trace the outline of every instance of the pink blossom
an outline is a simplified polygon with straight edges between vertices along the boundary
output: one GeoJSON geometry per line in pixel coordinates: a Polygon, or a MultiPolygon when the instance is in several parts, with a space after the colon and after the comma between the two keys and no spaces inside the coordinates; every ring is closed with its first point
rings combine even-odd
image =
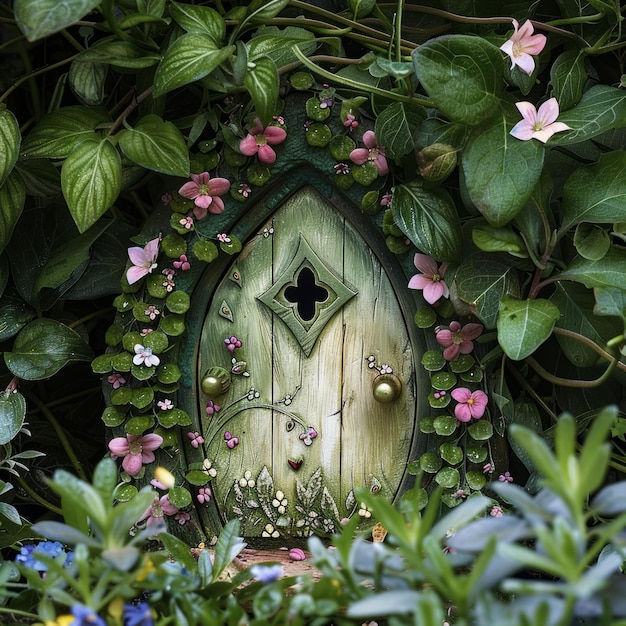
{"type": "Polygon", "coordinates": [[[153,271],[157,266],[156,260],[158,255],[159,238],[157,237],[146,244],[144,248],[138,247],[132,247],[128,249],[128,255],[132,265],[127,271],[126,277],[129,284],[134,284],[142,278],[153,271]]]}
{"type": "Polygon", "coordinates": [[[470,323],[463,326],[457,321],[452,321],[447,329],[439,329],[436,333],[436,339],[438,343],[444,347],[443,355],[446,360],[451,361],[457,358],[461,354],[468,354],[472,352],[474,345],[472,340],[477,338],[483,332],[483,325],[475,323],[470,323]]]}
{"type": "Polygon", "coordinates": [[[187,436],[190,440],[190,442],[191,446],[197,449],[200,445],[204,443],[204,439],[197,430],[192,432],[187,432],[187,436]]]}
{"type": "Polygon", "coordinates": [[[479,419],[483,416],[488,402],[488,397],[483,391],[479,390],[472,392],[467,388],[456,388],[450,394],[458,403],[455,407],[455,415],[458,420],[462,422],[469,422],[472,418],[479,419]]]}
{"type": "Polygon", "coordinates": [[[424,299],[430,304],[434,304],[442,297],[447,297],[449,293],[448,287],[444,281],[443,277],[447,268],[447,262],[438,267],[436,261],[431,257],[427,255],[416,253],[414,257],[414,265],[421,273],[413,276],[407,285],[411,289],[422,290],[424,299]]]}
{"type": "Polygon", "coordinates": [[[112,385],[113,389],[118,389],[127,382],[125,378],[119,373],[113,373],[107,377],[107,381],[112,385]]]}
{"type": "Polygon", "coordinates": [[[351,160],[357,165],[361,165],[367,162],[373,162],[377,167],[379,176],[387,174],[389,170],[385,154],[384,148],[377,145],[375,134],[373,131],[369,130],[363,134],[363,142],[366,148],[356,148],[349,155],[351,160]]]}
{"type": "Polygon", "coordinates": [[[494,505],[490,510],[489,512],[490,516],[500,518],[503,516],[503,512],[502,508],[498,505],[494,505]]]}
{"type": "Polygon", "coordinates": [[[250,129],[247,136],[240,142],[239,148],[242,154],[246,156],[252,156],[257,154],[260,162],[267,164],[273,164],[276,160],[276,154],[274,150],[271,146],[279,144],[285,140],[287,135],[286,131],[282,128],[274,126],[269,126],[264,128],[259,124],[255,127],[250,129]]]}
{"type": "Polygon", "coordinates": [[[220,405],[215,404],[213,400],[209,400],[207,403],[206,408],[206,413],[211,416],[220,411],[221,409],[220,405]]]}
{"type": "Polygon", "coordinates": [[[184,525],[185,523],[191,519],[191,515],[187,512],[183,511],[179,511],[175,514],[174,518],[179,524],[180,525],[184,525]]]}
{"type": "Polygon", "coordinates": [[[202,219],[207,216],[207,211],[213,214],[219,214],[223,212],[225,207],[223,201],[220,197],[230,189],[230,182],[224,178],[211,178],[208,172],[203,172],[202,174],[190,174],[191,181],[186,183],[180,188],[178,193],[184,197],[193,200],[195,205],[193,211],[196,219],[202,219]]]}
{"type": "Polygon", "coordinates": [[[201,504],[209,503],[211,499],[212,495],[211,489],[208,487],[203,487],[198,490],[198,493],[196,497],[198,502],[201,504]]]}
{"type": "Polygon", "coordinates": [[[531,75],[535,67],[535,62],[532,55],[538,55],[542,51],[546,44],[547,38],[542,34],[533,35],[533,27],[532,22],[528,19],[520,29],[517,20],[513,19],[514,32],[510,39],[505,42],[500,48],[504,52],[511,58],[511,70],[517,65],[527,74],[531,75]]]}
{"type": "Polygon", "coordinates": [[[160,497],[161,498],[156,497],[150,506],[146,510],[137,522],[140,522],[147,519],[146,526],[148,527],[163,520],[164,515],[172,516],[178,513],[179,509],[170,502],[167,494],[160,497]]]}
{"type": "Polygon", "coordinates": [[[194,225],[194,221],[192,217],[188,216],[180,219],[178,223],[182,226],[187,230],[191,230],[192,229],[194,225]]]}
{"type": "Polygon", "coordinates": [[[564,123],[555,121],[559,114],[559,107],[556,98],[551,98],[540,106],[538,111],[530,102],[517,102],[516,106],[522,115],[523,119],[516,124],[510,132],[511,135],[520,140],[529,140],[534,138],[544,143],[555,133],[571,129],[564,123]]]}
{"type": "Polygon", "coordinates": [[[498,481],[503,482],[507,482],[511,483],[515,481],[514,480],[509,471],[505,471],[505,473],[500,475],[499,474],[498,481]]]}
{"type": "Polygon", "coordinates": [[[190,269],[190,264],[186,255],[182,254],[177,261],[173,261],[173,266],[177,269],[181,269],[182,271],[186,271],[190,269]]]}
{"type": "Polygon", "coordinates": [[[163,438],[158,434],[136,435],[127,434],[126,437],[118,437],[113,439],[109,442],[108,446],[112,454],[116,458],[123,455],[122,467],[129,475],[136,476],[141,471],[142,465],[150,463],[155,460],[154,450],[158,449],[163,442],[163,438]]]}
{"type": "Polygon", "coordinates": [[[174,408],[174,406],[172,402],[169,398],[165,398],[167,399],[162,400],[157,403],[157,406],[162,410],[169,410],[174,408]]]}

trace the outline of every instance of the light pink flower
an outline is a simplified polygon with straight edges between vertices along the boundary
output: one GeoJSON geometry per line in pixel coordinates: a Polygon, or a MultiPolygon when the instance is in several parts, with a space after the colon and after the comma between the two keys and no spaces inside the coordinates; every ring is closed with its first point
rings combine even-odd
{"type": "Polygon", "coordinates": [[[527,20],[520,29],[518,21],[513,19],[514,32],[510,39],[505,42],[500,48],[504,52],[511,58],[511,70],[517,65],[527,74],[531,75],[535,67],[535,62],[532,55],[538,55],[542,51],[546,44],[547,38],[542,34],[533,34],[534,29],[530,20],[527,20]]]}
{"type": "Polygon", "coordinates": [[[369,130],[363,134],[363,142],[366,148],[357,148],[352,151],[349,156],[352,161],[357,165],[361,165],[369,161],[374,163],[377,167],[379,176],[385,175],[389,171],[384,148],[377,145],[375,134],[373,131],[369,130]]]}
{"type": "Polygon", "coordinates": [[[287,134],[284,129],[274,126],[269,126],[264,128],[259,124],[255,127],[250,129],[247,136],[240,142],[239,148],[242,154],[246,156],[252,156],[257,154],[260,162],[267,164],[273,164],[276,160],[276,154],[274,150],[271,146],[282,143],[286,138],[287,134]]]}
{"type": "Polygon", "coordinates": [[[230,182],[224,178],[211,178],[208,172],[203,172],[202,174],[190,174],[191,181],[186,183],[180,188],[178,193],[184,197],[193,200],[195,205],[193,211],[196,219],[202,219],[207,216],[207,211],[213,214],[219,214],[223,212],[225,207],[223,201],[220,197],[230,189],[230,182]]]}
{"type": "Polygon", "coordinates": [[[472,418],[479,419],[483,416],[488,402],[488,397],[483,391],[479,390],[472,392],[467,388],[456,388],[451,393],[452,398],[458,402],[455,408],[455,415],[458,420],[462,422],[469,422],[472,418]]]}
{"type": "Polygon", "coordinates": [[[170,410],[174,408],[173,404],[169,398],[167,398],[156,403],[160,410],[170,410]]]}
{"type": "Polygon", "coordinates": [[[457,358],[461,354],[468,354],[472,352],[474,345],[472,340],[477,338],[483,332],[483,325],[475,323],[470,323],[463,326],[457,321],[452,321],[447,329],[439,329],[436,333],[436,339],[438,343],[444,347],[443,355],[446,360],[451,361],[457,358]]]}
{"type": "Polygon", "coordinates": [[[107,381],[111,384],[113,389],[118,389],[127,382],[125,378],[119,373],[114,373],[108,376],[107,381]]]}
{"type": "Polygon", "coordinates": [[[163,438],[159,435],[155,434],[150,434],[141,436],[128,434],[124,437],[118,437],[113,439],[109,442],[108,446],[112,454],[115,458],[123,456],[122,467],[129,475],[134,476],[140,473],[143,464],[148,464],[155,460],[154,450],[160,447],[163,442],[163,438]]]}
{"type": "Polygon", "coordinates": [[[146,526],[148,527],[163,520],[164,514],[169,516],[176,515],[180,510],[170,502],[167,494],[159,498],[157,497],[140,518],[138,522],[146,520],[146,526]]]}
{"type": "Polygon", "coordinates": [[[126,276],[129,284],[133,284],[154,270],[157,266],[156,260],[158,255],[159,238],[157,237],[146,244],[144,248],[138,247],[132,247],[128,249],[128,255],[132,264],[128,270],[126,276]]]}
{"type": "Polygon", "coordinates": [[[443,279],[447,266],[447,262],[437,267],[437,262],[431,257],[424,254],[416,253],[414,257],[414,265],[421,273],[413,276],[407,285],[411,289],[422,290],[424,299],[430,304],[434,304],[442,297],[448,297],[449,293],[449,288],[443,279]]]}
{"type": "Polygon", "coordinates": [[[192,432],[187,432],[187,436],[190,440],[190,442],[191,446],[197,449],[200,445],[204,443],[204,439],[197,430],[192,432]]]}
{"type": "Polygon", "coordinates": [[[530,102],[517,102],[516,106],[522,115],[523,119],[514,126],[510,133],[514,137],[521,140],[529,140],[534,138],[544,143],[555,133],[571,129],[564,123],[555,121],[559,114],[559,107],[556,98],[551,98],[540,106],[538,111],[530,102]]]}
{"type": "Polygon", "coordinates": [[[147,367],[158,366],[160,362],[160,358],[152,353],[152,349],[148,347],[145,347],[140,344],[135,344],[134,349],[135,354],[133,358],[133,363],[138,366],[143,364],[147,367]]]}

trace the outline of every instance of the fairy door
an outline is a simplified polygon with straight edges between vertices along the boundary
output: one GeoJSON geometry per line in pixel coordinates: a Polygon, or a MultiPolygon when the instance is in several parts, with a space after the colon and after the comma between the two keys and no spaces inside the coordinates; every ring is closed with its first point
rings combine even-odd
{"type": "Polygon", "coordinates": [[[406,466],[415,445],[416,419],[415,349],[398,293],[407,283],[396,284],[361,233],[361,228],[312,187],[305,185],[283,201],[254,233],[217,283],[206,311],[197,356],[197,394],[206,454],[214,474],[210,487],[222,521],[239,518],[244,537],[283,537],[333,533],[342,519],[356,514],[367,520],[370,513],[355,499],[354,488],[362,485],[393,501],[406,481],[406,466]]]}

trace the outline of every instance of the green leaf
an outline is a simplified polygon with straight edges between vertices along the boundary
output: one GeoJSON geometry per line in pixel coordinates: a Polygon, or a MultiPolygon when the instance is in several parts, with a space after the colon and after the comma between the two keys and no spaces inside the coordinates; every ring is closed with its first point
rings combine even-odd
{"type": "Polygon", "coordinates": [[[0,187],[0,254],[10,241],[13,231],[23,210],[26,197],[26,193],[25,186],[20,175],[16,171],[12,171],[0,187]]]}
{"type": "Polygon", "coordinates": [[[276,67],[282,67],[297,60],[296,56],[292,49],[295,45],[306,56],[312,54],[319,44],[315,41],[315,34],[303,28],[292,26],[282,29],[271,27],[260,27],[257,32],[253,34],[252,39],[246,44],[248,61],[255,61],[264,56],[268,57],[275,63],[276,67]]]}
{"type": "Polygon", "coordinates": [[[444,189],[425,189],[419,179],[409,183],[398,185],[394,191],[394,200],[392,204],[393,216],[397,225],[419,250],[439,261],[455,261],[461,259],[462,249],[462,236],[460,220],[453,201],[444,189]]]}
{"type": "Polygon", "coordinates": [[[560,315],[559,309],[552,303],[546,299],[524,300],[518,300],[506,295],[501,298],[497,326],[499,343],[506,355],[513,360],[522,360],[534,352],[550,335],[556,321],[560,315]]]}
{"type": "Polygon", "coordinates": [[[0,342],[4,341],[17,334],[21,328],[36,316],[36,311],[25,303],[21,298],[13,297],[5,294],[0,300],[0,342]]]}
{"type": "Polygon", "coordinates": [[[594,291],[596,302],[593,312],[597,315],[602,316],[619,316],[626,321],[626,291],[618,289],[595,289],[594,291]]]}
{"type": "Polygon", "coordinates": [[[624,270],[626,262],[626,253],[623,249],[612,247],[604,257],[596,261],[589,261],[579,256],[575,257],[567,269],[561,272],[558,276],[561,280],[565,279],[577,281],[583,284],[588,288],[602,288],[606,289],[615,288],[626,291],[626,274],[624,270]]]}
{"type": "Polygon", "coordinates": [[[107,139],[102,140],[88,139],[79,143],[68,156],[62,167],[61,178],[63,193],[75,222],[80,232],[84,232],[106,211],[111,207],[117,198],[121,189],[122,179],[121,159],[119,153],[107,139]]]}
{"type": "MultiPolygon", "coordinates": [[[[94,470],[92,483],[94,487],[100,494],[104,501],[113,501],[113,493],[118,481],[118,470],[117,465],[110,457],[103,459],[99,462],[94,470]]],[[[130,523],[129,529],[136,520],[130,523]]]]}
{"type": "Polygon", "coordinates": [[[220,44],[226,34],[226,25],[224,19],[214,8],[202,6],[197,6],[175,2],[170,2],[168,8],[171,16],[181,28],[190,33],[202,33],[210,36],[216,45],[220,44]]]}
{"type": "Polygon", "coordinates": [[[17,161],[20,149],[21,135],[18,122],[14,114],[2,104],[0,104],[0,186],[4,183],[17,161]]]}
{"type": "Polygon", "coordinates": [[[73,92],[83,104],[93,106],[101,104],[104,99],[104,86],[108,68],[106,64],[99,62],[81,62],[76,58],[72,63],[69,70],[68,79],[73,92]]]}
{"type": "Polygon", "coordinates": [[[475,422],[468,427],[468,433],[474,440],[479,441],[483,441],[487,440],[491,438],[493,434],[493,425],[489,421],[485,419],[480,420],[475,422]]]}
{"type": "Polygon", "coordinates": [[[164,121],[157,115],[150,114],[140,119],[134,129],[124,129],[118,133],[119,145],[124,154],[131,160],[147,169],[174,176],[189,177],[189,154],[185,140],[182,134],[173,123],[164,121]]]}
{"type": "Polygon", "coordinates": [[[443,467],[435,476],[435,481],[440,485],[445,488],[451,488],[456,487],[459,483],[460,479],[460,475],[458,470],[454,468],[450,467],[443,467]]]}
{"type": "Polygon", "coordinates": [[[563,201],[562,205],[563,217],[561,227],[561,234],[565,233],[569,228],[581,222],[602,223],[610,224],[615,222],[626,221],[626,151],[615,151],[604,154],[597,163],[576,169],[566,182],[563,191],[563,201]]]}
{"type": "Polygon", "coordinates": [[[221,532],[217,543],[215,547],[213,575],[213,581],[214,583],[222,572],[245,547],[247,545],[239,535],[240,529],[239,521],[235,519],[228,522],[221,532]]]}
{"type": "Polygon", "coordinates": [[[273,61],[269,57],[264,57],[252,62],[248,62],[248,70],[244,77],[244,84],[252,98],[256,112],[263,126],[267,126],[276,112],[276,108],[278,99],[279,79],[277,68],[273,61]]]}
{"type": "Polygon", "coordinates": [[[211,37],[203,33],[188,33],[178,39],[167,49],[163,58],[156,71],[154,82],[154,96],[157,97],[189,83],[197,81],[211,73],[215,69],[235,51],[234,45],[219,49],[211,37]]]}
{"type": "Polygon", "coordinates": [[[506,295],[519,297],[520,293],[519,279],[511,258],[503,255],[480,253],[465,258],[457,270],[455,280],[458,296],[475,309],[477,316],[487,329],[495,328],[498,316],[498,310],[500,299],[506,295]]]}
{"type": "Polygon", "coordinates": [[[50,159],[64,159],[72,152],[77,144],[87,138],[95,139],[96,135],[94,131],[97,126],[110,122],[110,118],[105,108],[95,107],[72,106],[59,109],[45,116],[24,139],[21,149],[21,159],[43,158],[50,159]]]}
{"type": "Polygon", "coordinates": [[[145,49],[135,45],[130,42],[113,39],[106,39],[98,42],[78,55],[73,63],[89,63],[99,65],[110,65],[120,68],[141,69],[153,66],[160,61],[161,57],[159,54],[149,52],[145,49]]]}
{"type": "MultiPolygon", "coordinates": [[[[403,589],[398,590],[383,590],[363,598],[350,602],[346,615],[353,618],[368,619],[372,616],[381,614],[381,610],[384,606],[384,614],[389,616],[398,615],[408,615],[414,613],[421,597],[420,592],[415,590],[403,589]]],[[[424,622],[420,621],[415,623],[423,624],[426,626],[432,626],[435,622],[424,622]]]]}
{"type": "Polygon", "coordinates": [[[11,352],[5,352],[4,356],[7,367],[14,375],[27,380],[38,380],[51,377],[67,364],[76,361],[91,361],[93,354],[88,344],[74,331],[67,326],[55,320],[47,318],[39,318],[31,322],[20,331],[16,338],[11,352]]]}
{"type": "Polygon", "coordinates": [[[419,80],[437,107],[452,121],[470,125],[480,125],[499,111],[500,97],[504,90],[502,54],[499,49],[482,38],[468,35],[447,35],[432,39],[419,46],[413,54],[415,70],[419,80]]]}
{"type": "Polygon", "coordinates": [[[7,391],[0,393],[0,445],[4,445],[10,442],[19,432],[24,422],[26,413],[26,403],[23,395],[16,391],[7,391]]]}
{"type": "Polygon", "coordinates": [[[31,42],[49,35],[65,28],[82,18],[100,4],[100,0],[14,0],[14,14],[20,28],[27,38],[31,42]]]}
{"type": "Polygon", "coordinates": [[[509,134],[509,127],[503,115],[496,124],[476,134],[462,153],[461,164],[468,193],[473,203],[490,225],[500,227],[508,223],[522,208],[529,198],[541,175],[545,150],[539,141],[519,141],[509,134]]]}
{"type": "Polygon", "coordinates": [[[472,229],[472,240],[479,249],[486,252],[507,252],[514,256],[524,258],[528,256],[523,239],[511,228],[495,228],[486,224],[479,224],[472,229]]]}
{"type": "Polygon", "coordinates": [[[397,102],[383,109],[376,119],[375,128],[375,134],[379,145],[384,146],[386,156],[393,158],[400,158],[416,149],[415,136],[421,123],[426,117],[424,107],[397,102]]]}
{"type": "Polygon", "coordinates": [[[587,72],[585,68],[585,63],[586,55],[580,50],[567,50],[558,56],[555,61],[550,70],[550,84],[552,89],[551,96],[557,99],[561,111],[565,111],[575,106],[580,100],[583,94],[583,90],[587,76],[587,72]]]}
{"type": "Polygon", "coordinates": [[[626,126],[626,93],[622,90],[606,85],[595,85],[585,92],[575,107],[561,113],[557,120],[566,124],[573,130],[554,135],[550,140],[550,145],[566,145],[584,141],[608,130],[626,126]]]}
{"type": "Polygon", "coordinates": [[[15,507],[4,502],[0,502],[0,516],[3,517],[11,522],[16,525],[21,526],[22,522],[19,513],[15,507]]]}
{"type": "Polygon", "coordinates": [[[289,4],[289,0],[254,0],[248,4],[246,21],[251,21],[258,24],[264,24],[277,15],[289,4]]]}
{"type": "Polygon", "coordinates": [[[573,242],[578,254],[588,260],[594,261],[600,259],[607,253],[611,246],[611,240],[608,229],[595,224],[583,222],[578,224],[575,230],[573,242]]]}

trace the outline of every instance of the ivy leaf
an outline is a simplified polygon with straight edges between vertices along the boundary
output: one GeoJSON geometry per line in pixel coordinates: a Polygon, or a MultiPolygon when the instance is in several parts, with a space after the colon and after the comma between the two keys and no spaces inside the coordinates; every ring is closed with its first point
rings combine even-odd
{"type": "Polygon", "coordinates": [[[13,375],[26,380],[38,380],[51,377],[67,364],[76,361],[90,361],[93,357],[93,353],[90,347],[76,332],[60,322],[49,318],[40,318],[34,320],[22,329],[15,339],[12,351],[4,354],[6,365],[13,375]]]}
{"type": "Polygon", "coordinates": [[[513,360],[522,360],[534,352],[550,335],[557,319],[561,316],[559,309],[551,302],[545,299],[525,300],[518,300],[506,295],[500,301],[498,319],[497,323],[498,341],[506,355],[513,360]]]}
{"type": "Polygon", "coordinates": [[[544,156],[544,147],[537,141],[519,141],[510,136],[506,119],[502,115],[499,121],[489,128],[476,134],[462,154],[461,165],[470,199],[491,226],[500,227],[508,223],[522,208],[529,198],[541,175],[544,156]]]}
{"type": "Polygon", "coordinates": [[[615,151],[604,154],[596,164],[578,168],[567,180],[564,187],[562,208],[563,216],[560,232],[565,233],[570,227],[581,222],[602,223],[610,223],[626,221],[626,151],[615,151]]]}
{"type": "Polygon", "coordinates": [[[24,207],[26,196],[25,185],[17,171],[12,171],[0,187],[0,254],[9,243],[12,234],[24,207]]]}
{"type": "Polygon", "coordinates": [[[87,139],[78,144],[64,162],[61,172],[61,182],[63,193],[73,218],[80,232],[85,232],[107,210],[112,206],[120,193],[122,181],[122,167],[119,153],[108,140],[87,139]]]}
{"type": "Polygon", "coordinates": [[[10,442],[19,432],[24,422],[26,413],[26,405],[24,397],[21,393],[8,390],[0,393],[0,445],[4,445],[10,442]]]}
{"type": "Polygon", "coordinates": [[[462,236],[460,220],[452,200],[444,189],[423,189],[421,181],[417,180],[409,183],[400,185],[395,188],[392,206],[394,219],[397,225],[419,250],[439,261],[455,261],[460,259],[462,251],[462,236]]]}
{"type": "Polygon", "coordinates": [[[551,96],[557,99],[561,111],[566,111],[576,105],[581,99],[587,75],[585,64],[586,55],[581,50],[567,50],[558,56],[550,70],[550,84],[552,89],[551,96]]]}
{"type": "Polygon", "coordinates": [[[182,134],[173,123],[162,120],[158,115],[151,114],[142,117],[133,129],[125,129],[118,133],[120,148],[129,159],[147,169],[174,176],[189,177],[189,154],[185,140],[182,134]]]}
{"type": "Polygon", "coordinates": [[[575,257],[567,269],[561,272],[557,277],[561,280],[565,279],[572,280],[582,283],[588,288],[601,288],[605,289],[616,288],[626,291],[626,273],[624,269],[626,265],[626,251],[620,248],[612,247],[605,256],[596,261],[590,261],[580,256],[575,257]]]}
{"type": "Polygon", "coordinates": [[[202,79],[214,70],[235,51],[235,45],[220,49],[209,35],[202,33],[188,33],[177,39],[167,50],[156,71],[154,82],[154,96],[157,97],[185,85],[202,79]]]}
{"type": "Polygon", "coordinates": [[[256,112],[259,117],[261,123],[264,127],[268,125],[276,111],[276,106],[278,97],[279,83],[279,78],[276,66],[272,60],[266,56],[253,62],[249,62],[247,71],[244,77],[244,84],[252,98],[256,112]]]}
{"type": "Polygon", "coordinates": [[[426,117],[426,113],[424,107],[397,102],[382,110],[375,123],[375,134],[379,145],[384,146],[386,155],[392,158],[400,158],[414,150],[416,146],[415,137],[421,123],[426,117]]]}
{"type": "Polygon", "coordinates": [[[0,185],[2,185],[13,168],[18,158],[20,148],[21,136],[19,126],[14,114],[3,105],[0,105],[0,185]]]}
{"type": "Polygon", "coordinates": [[[520,294],[519,280],[511,259],[503,255],[484,253],[478,253],[465,258],[457,270],[455,280],[458,296],[464,301],[474,308],[477,316],[487,329],[495,328],[498,316],[499,301],[507,294],[518,298],[520,294]]]}
{"type": "Polygon", "coordinates": [[[504,65],[502,54],[498,48],[482,38],[468,35],[448,35],[432,39],[419,46],[413,54],[413,60],[416,74],[424,88],[437,107],[452,121],[475,126],[484,122],[493,116],[499,109],[501,95],[504,89],[503,70],[504,65]]]}
{"type": "Polygon", "coordinates": [[[30,42],[40,39],[65,28],[80,19],[100,4],[100,0],[14,0],[14,14],[20,28],[30,42]]]}
{"type": "Polygon", "coordinates": [[[197,6],[175,2],[172,2],[167,6],[171,16],[181,28],[190,33],[202,33],[210,36],[217,46],[222,41],[226,33],[226,23],[220,14],[214,8],[202,6],[197,6]]]}

